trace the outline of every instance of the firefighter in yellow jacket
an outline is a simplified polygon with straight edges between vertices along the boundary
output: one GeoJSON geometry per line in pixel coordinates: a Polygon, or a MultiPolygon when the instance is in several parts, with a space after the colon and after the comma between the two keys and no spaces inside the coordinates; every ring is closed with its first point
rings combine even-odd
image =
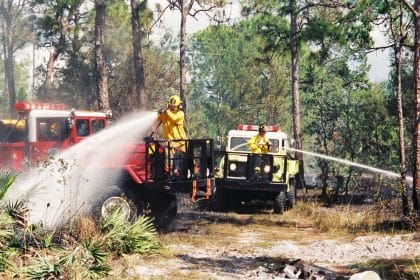
{"type": "Polygon", "coordinates": [[[266,133],[266,129],[265,125],[261,124],[260,126],[259,124],[258,134],[252,137],[247,143],[248,146],[252,153],[264,154],[265,153],[269,152],[271,149],[271,143],[267,136],[265,135],[266,133]]]}
{"type": "MultiPolygon", "coordinates": [[[[181,101],[178,95],[172,95],[168,101],[168,105],[167,109],[163,109],[159,110],[158,115],[158,120],[162,122],[162,135],[163,139],[172,140],[180,140],[187,139],[186,133],[183,125],[184,123],[184,113],[182,110],[181,101]]],[[[182,140],[181,142],[174,142],[171,147],[179,147],[181,151],[185,151],[185,146],[182,140]]]]}

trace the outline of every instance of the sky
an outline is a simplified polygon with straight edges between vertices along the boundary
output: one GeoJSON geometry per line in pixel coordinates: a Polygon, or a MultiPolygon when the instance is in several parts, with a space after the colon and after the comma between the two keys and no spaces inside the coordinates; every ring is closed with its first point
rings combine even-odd
{"type": "MultiPolygon", "coordinates": [[[[381,82],[386,80],[388,76],[390,64],[389,65],[388,51],[376,51],[368,54],[368,62],[371,66],[369,74],[369,79],[373,82],[381,82]]],[[[202,13],[197,16],[197,20],[191,17],[187,17],[187,31],[190,35],[205,28],[211,23],[206,15],[202,13]]],[[[165,26],[174,32],[174,34],[178,33],[180,28],[180,16],[179,11],[175,10],[176,11],[168,11],[162,19],[165,26]]],[[[229,14],[233,20],[238,20],[240,16],[240,6],[238,1],[233,0],[233,3],[226,8],[226,14],[229,14]]],[[[372,36],[375,42],[375,46],[382,46],[386,44],[385,40],[378,29],[372,32],[372,36]]],[[[155,3],[160,3],[164,8],[167,4],[167,0],[157,0],[152,2],[154,3],[149,5],[153,11],[155,3]]]]}

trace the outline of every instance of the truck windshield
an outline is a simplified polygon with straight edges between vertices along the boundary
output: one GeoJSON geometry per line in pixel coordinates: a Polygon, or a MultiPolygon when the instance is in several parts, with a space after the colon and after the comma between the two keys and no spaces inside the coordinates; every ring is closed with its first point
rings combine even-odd
{"type": "Polygon", "coordinates": [[[66,139],[68,135],[66,131],[66,118],[38,118],[37,121],[37,140],[40,141],[62,141],[66,139]]]}
{"type": "MultiPolygon", "coordinates": [[[[248,149],[247,143],[250,139],[250,137],[232,137],[230,140],[230,150],[233,151],[250,152],[249,147],[248,149]]],[[[279,140],[277,139],[271,139],[270,137],[270,141],[272,145],[271,150],[271,152],[275,153],[279,152],[279,140]]]]}

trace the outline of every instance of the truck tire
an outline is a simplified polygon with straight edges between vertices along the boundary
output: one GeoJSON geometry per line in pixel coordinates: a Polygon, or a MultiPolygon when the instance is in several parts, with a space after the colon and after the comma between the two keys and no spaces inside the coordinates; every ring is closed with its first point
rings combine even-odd
{"type": "Polygon", "coordinates": [[[274,207],[273,212],[277,214],[283,214],[283,213],[285,210],[286,198],[285,193],[282,189],[276,196],[273,201],[274,207]]]}
{"type": "Polygon", "coordinates": [[[296,182],[295,178],[290,178],[289,181],[289,189],[287,193],[287,201],[286,203],[287,209],[292,209],[294,206],[296,202],[296,182]]]}
{"type": "Polygon", "coordinates": [[[143,210],[143,205],[141,201],[138,201],[134,198],[130,198],[121,188],[116,185],[111,185],[111,186],[104,188],[102,192],[98,197],[93,204],[92,213],[95,218],[99,220],[103,220],[110,216],[112,212],[118,209],[122,212],[123,219],[128,222],[134,221],[138,216],[142,214],[143,210]]]}

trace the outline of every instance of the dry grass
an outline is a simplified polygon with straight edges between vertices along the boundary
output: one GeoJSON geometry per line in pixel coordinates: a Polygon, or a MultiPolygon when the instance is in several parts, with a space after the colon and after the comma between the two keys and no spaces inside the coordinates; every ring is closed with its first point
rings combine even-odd
{"type": "Polygon", "coordinates": [[[411,225],[399,219],[394,212],[384,205],[356,206],[349,205],[339,206],[332,208],[325,208],[314,202],[308,203],[299,202],[294,209],[285,214],[285,218],[293,219],[297,220],[300,225],[310,225],[318,230],[329,234],[333,236],[342,236],[360,234],[383,233],[405,233],[410,230],[411,225]]]}

